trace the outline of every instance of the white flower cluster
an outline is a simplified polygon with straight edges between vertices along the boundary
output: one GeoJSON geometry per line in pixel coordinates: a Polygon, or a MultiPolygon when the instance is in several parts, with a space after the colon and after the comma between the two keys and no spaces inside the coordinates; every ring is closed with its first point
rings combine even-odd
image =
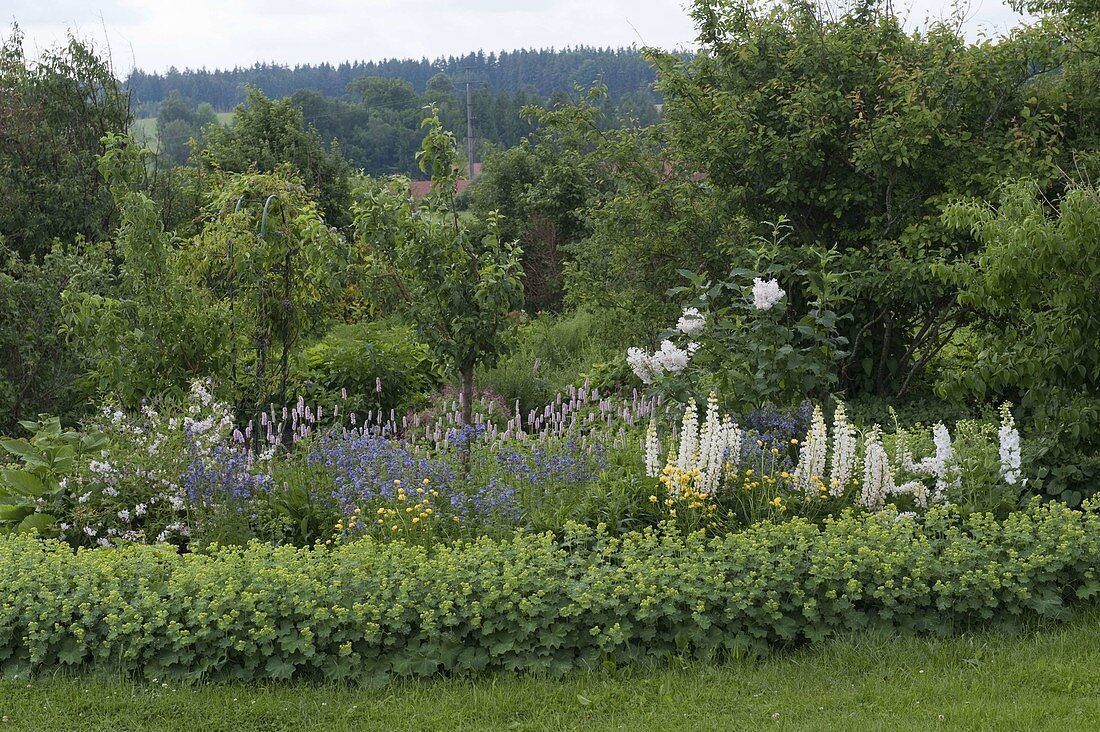
{"type": "Polygon", "coordinates": [[[896,492],[894,478],[887,453],[881,442],[881,430],[876,424],[865,436],[863,482],[859,503],[870,511],[880,511],[883,507],[886,496],[896,492]]]}
{"type": "Polygon", "coordinates": [[[785,296],[785,291],[780,288],[777,280],[773,279],[765,281],[761,278],[754,278],[752,294],[754,307],[759,310],[769,310],[785,296]]]}
{"type": "Polygon", "coordinates": [[[677,373],[684,370],[690,361],[691,357],[698,348],[698,344],[689,343],[686,349],[681,349],[669,340],[663,340],[659,350],[652,354],[640,348],[632,347],[627,351],[627,361],[632,370],[644,384],[650,384],[663,373],[677,373]]]}
{"type": "Polygon", "coordinates": [[[645,456],[646,474],[649,477],[658,477],[661,469],[660,458],[660,444],[658,438],[656,421],[655,418],[651,418],[649,424],[643,446],[645,456]]]}
{"type": "Polygon", "coordinates": [[[718,488],[727,469],[734,470],[739,463],[742,433],[729,416],[721,418],[719,414],[717,394],[713,392],[709,395],[705,422],[700,429],[694,398],[689,400],[681,425],[680,444],[676,454],[674,466],[682,472],[690,472],[698,468],[699,474],[695,487],[700,493],[711,494],[718,488]]]}
{"type": "Polygon", "coordinates": [[[816,495],[825,474],[828,446],[827,428],[821,408],[815,405],[812,416],[810,429],[801,445],[799,459],[794,471],[793,478],[795,487],[800,489],[808,495],[816,495]]]}
{"type": "Polygon", "coordinates": [[[683,308],[682,314],[677,323],[676,330],[686,335],[691,336],[698,335],[704,330],[706,322],[704,316],[696,307],[683,308]]]}
{"type": "Polygon", "coordinates": [[[1020,448],[1020,436],[1016,428],[1008,402],[1000,406],[1001,424],[998,435],[999,439],[1000,467],[1001,472],[1006,482],[1010,485],[1014,485],[1020,482],[1021,457],[1020,448]]]}
{"type": "Polygon", "coordinates": [[[825,489],[823,476],[828,461],[831,469],[827,486],[830,496],[843,497],[862,466],[862,484],[857,502],[869,510],[880,511],[890,496],[911,494],[918,507],[925,508],[930,502],[941,503],[946,500],[947,490],[958,487],[960,480],[960,470],[947,428],[940,422],[932,429],[936,453],[919,461],[914,460],[905,442],[905,434],[899,431],[896,449],[896,464],[892,465],[883,444],[881,427],[876,425],[866,433],[860,460],[856,430],[848,420],[843,403],[838,402],[834,415],[831,458],[829,463],[829,440],[828,431],[821,408],[815,406],[809,431],[801,445],[799,459],[792,475],[792,486],[810,496],[825,489]],[[896,483],[896,467],[918,477],[901,484],[896,483]],[[932,492],[919,476],[935,477],[935,488],[932,492]]]}
{"type": "Polygon", "coordinates": [[[857,467],[857,440],[855,427],[847,419],[846,412],[843,402],[838,402],[834,413],[833,428],[832,459],[829,486],[830,495],[838,497],[844,494],[849,483],[854,477],[857,467]]]}
{"type": "MultiPolygon", "coordinates": [[[[634,373],[643,383],[650,385],[663,373],[679,373],[687,367],[691,358],[700,346],[695,342],[690,342],[683,349],[670,340],[666,339],[661,342],[660,348],[652,354],[641,348],[632,347],[627,350],[627,362],[634,373]]],[[[705,327],[705,317],[697,308],[691,307],[683,310],[675,328],[679,332],[688,336],[700,334],[705,327]]]]}
{"type": "Polygon", "coordinates": [[[940,422],[933,427],[933,440],[936,450],[935,454],[916,462],[909,449],[903,432],[899,432],[896,447],[896,460],[903,469],[911,473],[935,478],[935,489],[930,493],[925,485],[917,479],[898,488],[899,492],[904,492],[901,488],[910,487],[918,505],[923,508],[930,503],[944,503],[948,489],[958,488],[961,480],[960,470],[956,461],[950,433],[944,423],[940,422]]]}

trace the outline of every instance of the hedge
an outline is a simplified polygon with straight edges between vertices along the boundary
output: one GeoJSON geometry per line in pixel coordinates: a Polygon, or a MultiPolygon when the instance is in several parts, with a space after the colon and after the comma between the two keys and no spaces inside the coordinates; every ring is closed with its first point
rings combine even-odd
{"type": "Polygon", "coordinates": [[[57,542],[15,536],[0,539],[0,666],[7,677],[67,667],[77,670],[108,669],[153,679],[284,679],[293,677],[367,680],[434,675],[441,672],[526,671],[559,674],[575,668],[671,657],[710,658],[751,654],[865,628],[941,634],[984,624],[1015,624],[1026,618],[1060,616],[1068,604],[1097,594],[1100,551],[1100,516],[1094,510],[1074,511],[1060,504],[1034,505],[999,522],[986,514],[963,518],[951,509],[937,509],[921,520],[890,514],[845,514],[818,526],[798,519],[714,538],[655,531],[613,537],[602,531],[574,527],[563,537],[530,534],[435,548],[363,540],[331,548],[300,549],[259,544],[180,556],[168,547],[143,546],[75,551],[57,542]]]}

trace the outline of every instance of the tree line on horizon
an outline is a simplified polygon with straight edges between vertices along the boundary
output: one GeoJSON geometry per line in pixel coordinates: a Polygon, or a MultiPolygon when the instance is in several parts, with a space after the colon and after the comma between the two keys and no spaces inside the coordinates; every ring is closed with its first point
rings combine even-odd
{"type": "Polygon", "coordinates": [[[197,103],[208,102],[218,111],[228,111],[245,100],[247,86],[258,87],[269,99],[290,96],[302,89],[311,89],[327,97],[343,97],[352,81],[365,77],[384,77],[408,82],[417,94],[427,93],[430,81],[440,73],[446,74],[458,86],[467,77],[499,93],[525,93],[547,98],[555,94],[569,94],[577,84],[587,88],[595,79],[607,85],[610,99],[616,104],[623,95],[643,93],[659,101],[652,89],[657,74],[639,50],[631,48],[595,48],[583,47],[561,49],[529,49],[486,53],[482,51],[436,59],[386,59],[379,61],[350,61],[289,66],[259,62],[250,67],[227,69],[170,69],[163,74],[135,69],[126,78],[124,86],[131,96],[137,116],[155,116],[157,105],[174,92],[197,103]]]}

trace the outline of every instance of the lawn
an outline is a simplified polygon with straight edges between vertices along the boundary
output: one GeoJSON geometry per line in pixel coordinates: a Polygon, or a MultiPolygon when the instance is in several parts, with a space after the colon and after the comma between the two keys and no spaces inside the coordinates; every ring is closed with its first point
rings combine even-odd
{"type": "Polygon", "coordinates": [[[1016,636],[988,632],[939,640],[862,636],[834,641],[762,661],[744,661],[715,666],[671,664],[663,668],[592,671],[556,681],[526,677],[493,677],[393,684],[382,690],[334,685],[291,684],[167,686],[136,684],[115,678],[41,678],[30,681],[0,682],[0,730],[205,730],[511,730],[621,729],[626,730],[781,729],[1030,729],[1089,730],[1100,728],[1100,610],[1089,609],[1064,625],[1047,625],[1016,636]]]}

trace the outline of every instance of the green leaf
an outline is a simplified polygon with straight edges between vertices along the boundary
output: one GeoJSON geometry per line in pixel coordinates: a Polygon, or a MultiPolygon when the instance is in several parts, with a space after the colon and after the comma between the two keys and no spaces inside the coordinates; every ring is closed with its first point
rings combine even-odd
{"type": "Polygon", "coordinates": [[[1,440],[0,446],[10,453],[19,457],[29,466],[36,467],[49,467],[50,463],[46,456],[28,442],[24,440],[1,440]]]}
{"type": "Polygon", "coordinates": [[[0,474],[0,485],[20,495],[36,498],[43,496],[48,492],[47,485],[35,475],[25,470],[2,470],[0,474]]]}
{"type": "Polygon", "coordinates": [[[49,514],[41,513],[29,515],[21,521],[16,529],[17,533],[30,533],[33,531],[43,533],[57,522],[57,518],[49,514]]]}

